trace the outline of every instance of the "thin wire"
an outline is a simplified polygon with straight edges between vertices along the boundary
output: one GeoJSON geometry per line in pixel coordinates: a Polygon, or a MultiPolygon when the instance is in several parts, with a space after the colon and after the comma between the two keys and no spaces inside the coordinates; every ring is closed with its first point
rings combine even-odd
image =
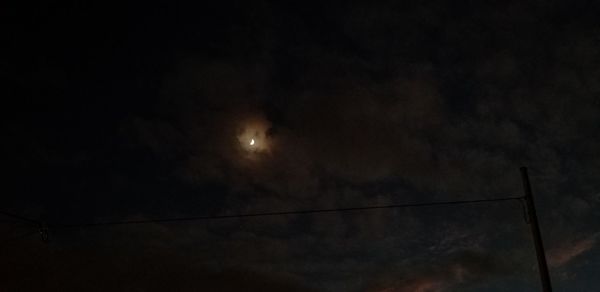
{"type": "Polygon", "coordinates": [[[1,222],[0,220],[0,224],[5,224],[9,225],[7,224],[14,225],[22,225],[27,223],[25,222],[14,220],[2,220],[1,222]]]}
{"type": "Polygon", "coordinates": [[[37,231],[34,231],[23,234],[10,238],[0,241],[0,246],[4,246],[9,244],[15,241],[29,237],[35,234],[38,234],[39,231],[35,230],[37,231]]]}
{"type": "Polygon", "coordinates": [[[40,223],[39,221],[25,217],[8,212],[0,210],[0,214],[5,216],[24,221],[37,225],[41,224],[40,223]]]}
{"type": "Polygon", "coordinates": [[[382,205],[344,208],[318,209],[272,212],[252,213],[229,215],[214,215],[173,218],[155,219],[139,220],[119,221],[76,224],[53,224],[48,226],[52,228],[74,228],[95,227],[117,225],[129,225],[138,224],[161,223],[188,221],[215,220],[224,219],[230,219],[254,217],[279,216],[286,215],[298,215],[323,213],[346,212],[362,211],[382,209],[407,208],[416,207],[423,207],[449,205],[469,204],[515,200],[520,200],[524,198],[522,196],[518,197],[509,197],[490,199],[436,202],[404,204],[382,205]]]}

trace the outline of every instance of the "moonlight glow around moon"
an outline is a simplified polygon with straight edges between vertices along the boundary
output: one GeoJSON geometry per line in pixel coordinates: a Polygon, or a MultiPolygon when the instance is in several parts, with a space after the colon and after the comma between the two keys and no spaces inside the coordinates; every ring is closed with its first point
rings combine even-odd
{"type": "Polygon", "coordinates": [[[264,118],[254,117],[242,122],[238,131],[237,138],[239,142],[241,147],[246,154],[253,155],[259,153],[264,153],[270,151],[271,144],[267,133],[270,127],[270,123],[264,118]]]}

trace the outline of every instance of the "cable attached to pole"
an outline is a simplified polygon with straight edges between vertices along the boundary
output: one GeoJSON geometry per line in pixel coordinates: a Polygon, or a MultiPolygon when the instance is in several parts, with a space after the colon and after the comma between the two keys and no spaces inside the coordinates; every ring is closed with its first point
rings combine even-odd
{"type": "Polygon", "coordinates": [[[453,201],[418,203],[402,204],[382,205],[342,208],[320,209],[315,209],[288,211],[282,211],[225,215],[212,215],[172,218],[153,219],[141,220],[117,221],[76,224],[50,224],[49,227],[57,229],[68,228],[80,228],[105,226],[124,225],[177,222],[190,221],[215,220],[244,218],[273,216],[296,215],[342,212],[352,212],[385,209],[428,207],[449,205],[470,204],[518,200],[522,200],[524,197],[506,197],[502,198],[488,199],[453,201]]]}

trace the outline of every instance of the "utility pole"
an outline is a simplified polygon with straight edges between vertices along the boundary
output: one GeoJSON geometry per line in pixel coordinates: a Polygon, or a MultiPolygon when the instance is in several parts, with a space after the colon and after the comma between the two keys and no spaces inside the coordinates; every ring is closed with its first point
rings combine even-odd
{"type": "Polygon", "coordinates": [[[543,244],[534,202],[530,183],[527,168],[522,166],[520,169],[522,178],[529,222],[535,246],[540,277],[542,284],[543,292],[552,292],[552,287],[543,244]]]}

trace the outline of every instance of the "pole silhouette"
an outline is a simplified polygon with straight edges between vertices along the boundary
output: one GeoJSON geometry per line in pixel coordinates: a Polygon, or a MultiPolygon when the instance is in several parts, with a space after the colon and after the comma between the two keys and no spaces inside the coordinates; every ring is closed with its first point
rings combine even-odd
{"type": "Polygon", "coordinates": [[[538,270],[540,275],[540,279],[542,284],[543,292],[552,292],[552,287],[543,244],[536,211],[529,179],[528,172],[526,167],[520,167],[522,177],[528,216],[536,251],[538,266],[538,270]]]}

